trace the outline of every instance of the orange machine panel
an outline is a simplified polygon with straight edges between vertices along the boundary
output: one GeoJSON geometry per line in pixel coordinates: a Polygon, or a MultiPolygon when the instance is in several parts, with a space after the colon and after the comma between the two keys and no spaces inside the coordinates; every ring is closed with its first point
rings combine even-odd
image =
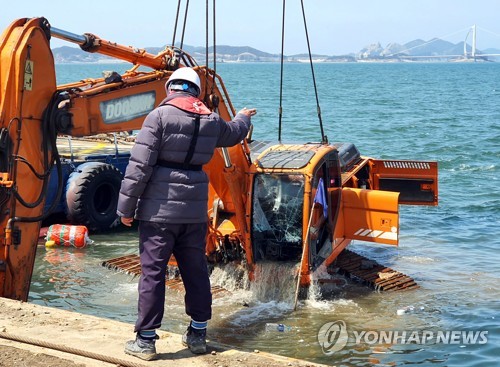
{"type": "Polygon", "coordinates": [[[346,238],[356,240],[394,245],[398,245],[399,224],[398,203],[398,193],[393,192],[347,188],[342,188],[342,204],[343,216],[348,219],[344,221],[344,233],[346,238]]]}
{"type": "Polygon", "coordinates": [[[371,172],[371,188],[377,190],[395,191],[400,193],[399,204],[424,205],[429,205],[433,206],[438,205],[438,167],[437,162],[411,161],[400,160],[370,160],[371,172]]]}

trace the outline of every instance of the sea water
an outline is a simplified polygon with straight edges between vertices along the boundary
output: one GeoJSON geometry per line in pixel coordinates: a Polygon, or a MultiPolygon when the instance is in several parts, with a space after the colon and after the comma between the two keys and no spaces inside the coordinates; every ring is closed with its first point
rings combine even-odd
{"type": "MultiPolygon", "coordinates": [[[[244,289],[238,288],[233,272],[216,272],[212,280],[232,290],[214,298],[213,316],[209,328],[209,339],[251,350],[260,350],[331,365],[354,366],[386,365],[453,366],[497,366],[500,341],[500,275],[500,196],[499,183],[500,141],[500,63],[387,63],[314,64],[323,127],[330,142],[353,142],[364,155],[388,159],[434,160],[439,162],[439,207],[400,206],[400,247],[354,243],[351,248],[365,256],[412,276],[422,288],[413,291],[398,293],[378,293],[345,279],[338,279],[324,299],[319,291],[311,291],[308,299],[301,300],[294,312],[293,265],[280,267],[279,273],[263,267],[262,276],[273,280],[271,291],[263,285],[244,285],[244,289]],[[461,338],[448,338],[447,342],[414,340],[406,343],[376,339],[381,332],[415,332],[421,336],[425,332],[482,332],[487,339],[477,339],[475,344],[467,343],[461,338]],[[343,328],[349,336],[336,352],[317,335],[325,330],[341,332],[343,328]],[[266,332],[266,323],[286,324],[292,331],[285,333],[266,332]],[[423,311],[398,315],[398,310],[411,308],[423,311]]],[[[29,300],[34,303],[81,312],[132,323],[136,318],[137,278],[101,267],[103,260],[137,252],[137,233],[125,230],[119,233],[90,236],[96,244],[84,249],[38,249],[29,300]]],[[[278,136],[280,75],[280,64],[238,64],[217,65],[236,110],[254,106],[259,112],[253,119],[255,139],[276,140],[278,136]]],[[[283,87],[282,141],[321,141],[321,136],[310,66],[306,64],[285,64],[283,87]]],[[[58,82],[63,83],[100,75],[103,70],[124,71],[127,67],[122,64],[104,65],[57,65],[58,82]]],[[[184,311],[182,294],[171,290],[167,293],[165,318],[162,329],[182,333],[188,321],[184,311]]]]}

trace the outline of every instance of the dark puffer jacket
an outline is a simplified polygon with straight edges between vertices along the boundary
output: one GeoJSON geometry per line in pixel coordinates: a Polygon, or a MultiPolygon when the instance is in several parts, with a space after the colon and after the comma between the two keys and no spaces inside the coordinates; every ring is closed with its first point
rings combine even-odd
{"type": "MultiPolygon", "coordinates": [[[[136,139],[120,190],[117,212],[119,216],[128,218],[133,217],[137,220],[172,223],[201,223],[207,221],[208,179],[206,172],[163,167],[157,164],[158,160],[183,163],[188,151],[195,128],[196,113],[186,111],[164,102],[173,99],[169,97],[148,115],[136,139]]],[[[200,114],[200,125],[198,137],[190,165],[203,165],[210,160],[216,147],[224,147],[236,145],[247,135],[250,125],[250,118],[244,114],[237,114],[232,122],[226,122],[216,113],[200,114]]],[[[187,98],[187,95],[179,94],[179,98],[187,98]]]]}

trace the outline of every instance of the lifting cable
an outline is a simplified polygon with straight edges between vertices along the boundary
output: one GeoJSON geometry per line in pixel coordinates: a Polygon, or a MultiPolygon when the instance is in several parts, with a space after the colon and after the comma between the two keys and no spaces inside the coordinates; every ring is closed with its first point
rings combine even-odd
{"type": "MultiPolygon", "coordinates": [[[[303,0],[301,0],[302,11],[304,24],[305,33],[307,42],[309,59],[311,68],[313,82],[316,99],[317,112],[319,120],[321,135],[321,142],[324,144],[328,142],[327,136],[324,133],[320,107],[313,65],[309,39],[306,19],[304,7],[303,0]]],[[[285,4],[286,0],[283,0],[283,7],[282,28],[281,61],[280,88],[279,122],[278,135],[278,140],[281,144],[282,117],[282,102],[283,80],[284,51],[285,25],[285,4]]]]}
{"type": "MultiPolygon", "coordinates": [[[[187,0],[184,15],[184,19],[182,29],[181,39],[179,47],[175,47],[176,36],[180,15],[180,11],[182,0],[178,0],[177,8],[174,27],[172,43],[172,48],[179,49],[181,53],[181,56],[186,66],[193,66],[197,65],[196,61],[190,58],[186,61],[185,56],[186,54],[182,51],[187,22],[187,19],[189,7],[189,0],[187,0]]],[[[211,88],[211,94],[213,94],[214,88],[216,81],[216,1],[213,0],[213,46],[214,62],[213,71],[214,69],[211,88]]],[[[206,0],[206,31],[205,29],[206,37],[206,62],[205,75],[206,85],[208,85],[209,77],[209,72],[208,68],[209,60],[209,0],[206,0]]],[[[205,88],[205,101],[208,101],[208,88],[205,88]]]]}
{"type": "Polygon", "coordinates": [[[210,90],[210,96],[208,91],[209,79],[210,79],[209,74],[209,0],[206,0],[205,16],[206,26],[205,33],[206,37],[205,42],[205,54],[206,58],[205,63],[205,87],[204,100],[207,105],[212,105],[217,111],[218,102],[218,98],[213,95],[216,81],[216,0],[213,0],[212,10],[213,12],[213,69],[211,85],[210,90]]]}
{"type": "Polygon", "coordinates": [[[316,83],[312,58],[308,34],[306,18],[304,7],[303,0],[301,0],[302,11],[304,24],[305,33],[307,42],[309,58],[311,69],[312,75],[315,94],[316,99],[317,111],[320,126],[321,134],[321,142],[324,144],[328,143],[328,140],[324,133],[320,107],[316,83]]]}
{"type": "Polygon", "coordinates": [[[175,43],[177,31],[180,15],[180,11],[182,0],[179,0],[178,2],[176,15],[172,43],[172,48],[176,50],[179,53],[180,57],[186,66],[190,66],[192,67],[196,65],[196,61],[191,57],[182,51],[185,33],[187,21],[188,12],[189,8],[189,0],[187,0],[185,9],[183,25],[182,30],[181,39],[179,47],[175,47],[175,43]]]}
{"type": "MultiPolygon", "coordinates": [[[[213,35],[213,70],[214,70],[213,74],[211,87],[210,94],[213,94],[214,90],[216,70],[216,0],[213,0],[213,35]]],[[[206,86],[208,86],[209,77],[209,72],[208,68],[209,64],[209,0],[206,0],[206,10],[205,14],[206,20],[206,30],[205,28],[206,36],[206,45],[205,43],[206,58],[205,78],[206,86]]],[[[208,103],[208,87],[206,87],[205,90],[204,101],[208,103]]]]}
{"type": "Polygon", "coordinates": [[[178,4],[177,9],[175,21],[173,35],[172,44],[172,48],[175,47],[175,41],[177,28],[179,16],[180,10],[181,1],[183,0],[178,0],[178,4]]]}
{"type": "Polygon", "coordinates": [[[181,37],[180,48],[181,50],[183,47],[183,43],[185,34],[185,30],[187,22],[187,18],[189,6],[189,0],[187,0],[186,5],[186,7],[184,16],[184,20],[182,33],[181,37]]]}
{"type": "Polygon", "coordinates": [[[216,56],[216,0],[213,0],[213,71],[214,69],[213,75],[213,79],[211,89],[211,94],[213,94],[216,80],[215,77],[217,73],[216,72],[216,63],[217,65],[216,56]]]}
{"type": "Polygon", "coordinates": [[[209,53],[208,47],[209,43],[209,0],[206,0],[205,18],[206,22],[205,37],[206,42],[205,43],[205,49],[206,59],[205,66],[206,64],[205,71],[205,82],[206,82],[204,101],[207,101],[208,93],[207,87],[208,85],[208,75],[209,53]]]}
{"type": "Polygon", "coordinates": [[[283,5],[282,26],[282,35],[281,56],[281,61],[280,82],[280,94],[279,115],[278,140],[279,143],[281,143],[281,136],[282,116],[282,99],[283,79],[283,75],[284,43],[284,38],[285,34],[284,30],[285,22],[285,1],[287,0],[283,0],[283,5]]]}

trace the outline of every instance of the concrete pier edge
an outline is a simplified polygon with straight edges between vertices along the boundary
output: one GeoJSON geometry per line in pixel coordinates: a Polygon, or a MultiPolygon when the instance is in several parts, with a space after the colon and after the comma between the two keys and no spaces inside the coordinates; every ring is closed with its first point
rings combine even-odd
{"type": "Polygon", "coordinates": [[[159,339],[156,345],[159,359],[152,361],[144,361],[124,353],[123,349],[125,342],[133,337],[133,325],[121,322],[35,304],[0,298],[0,345],[13,347],[38,354],[42,353],[71,361],[89,367],[97,367],[116,366],[117,362],[111,363],[28,343],[15,341],[4,337],[8,335],[14,335],[22,340],[31,340],[42,341],[42,345],[52,343],[70,350],[75,349],[90,354],[106,356],[141,366],[177,366],[181,364],[185,367],[192,366],[277,366],[325,366],[320,364],[258,351],[246,351],[210,340],[208,344],[208,353],[204,355],[194,355],[181,344],[181,335],[158,330],[159,339]]]}

